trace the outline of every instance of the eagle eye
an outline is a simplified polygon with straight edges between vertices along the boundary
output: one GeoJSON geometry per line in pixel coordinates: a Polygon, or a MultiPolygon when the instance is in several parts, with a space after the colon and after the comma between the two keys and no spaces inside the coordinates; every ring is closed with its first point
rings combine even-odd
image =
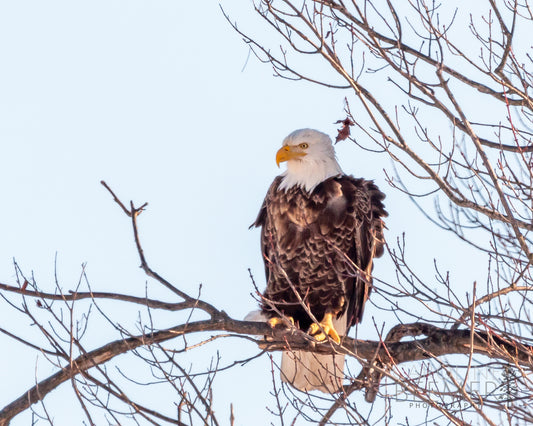
{"type": "Polygon", "coordinates": [[[307,149],[309,147],[308,143],[301,143],[300,145],[299,143],[299,148],[303,149],[307,149]]]}

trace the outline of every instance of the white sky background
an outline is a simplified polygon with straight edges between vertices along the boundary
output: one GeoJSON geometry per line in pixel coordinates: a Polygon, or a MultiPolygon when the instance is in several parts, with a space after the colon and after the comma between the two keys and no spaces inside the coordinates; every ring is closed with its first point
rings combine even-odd
{"type": "MultiPolygon", "coordinates": [[[[265,287],[258,230],[248,230],[258,211],[266,190],[278,171],[273,158],[283,138],[295,128],[312,127],[336,136],[335,120],[344,118],[343,101],[350,93],[274,78],[270,67],[260,63],[223,18],[217,3],[165,1],[103,1],[84,2],[64,1],[0,1],[0,198],[3,203],[0,225],[0,283],[15,284],[13,257],[28,275],[33,273],[42,290],[54,292],[54,259],[57,253],[58,281],[64,291],[75,288],[84,262],[92,289],[144,296],[146,277],[139,269],[129,221],[99,183],[103,178],[124,201],[150,202],[139,221],[146,256],[153,269],[193,296],[202,282],[202,297],[239,320],[256,307],[247,268],[251,268],[260,287],[265,287]]],[[[470,268],[459,269],[462,292],[468,291],[475,276],[466,270],[486,270],[481,257],[474,258],[453,236],[437,234],[407,199],[385,184],[383,168],[391,169],[387,157],[365,152],[346,142],[336,148],[344,172],[375,180],[387,194],[389,242],[407,231],[411,255],[427,262],[426,276],[433,277],[432,259],[447,251],[443,269],[468,261],[470,268]]],[[[234,402],[237,425],[266,424],[273,420],[265,407],[273,405],[268,358],[220,374],[216,397],[216,413],[223,424],[229,417],[229,403],[234,402]]],[[[39,380],[56,371],[38,353],[0,334],[0,408],[8,404],[39,380]]],[[[44,400],[58,426],[84,419],[67,382],[44,400]]],[[[248,1],[237,7],[228,1],[225,8],[243,29],[260,34],[268,45],[269,35],[259,28],[248,1]]],[[[38,333],[3,303],[0,307],[0,326],[42,343],[38,333]]],[[[242,341],[233,339],[233,344],[211,344],[206,358],[219,349],[226,363],[255,352],[242,341]]],[[[115,321],[134,325],[137,313],[116,303],[103,305],[115,321]]],[[[119,336],[109,328],[90,330],[86,348],[91,349],[119,336]]],[[[379,311],[369,305],[365,318],[368,328],[360,331],[365,337],[377,338],[370,318],[379,311]]],[[[149,296],[176,301],[154,282],[147,283],[149,296]]],[[[390,328],[396,320],[379,313],[375,321],[390,328]]],[[[15,418],[13,426],[30,424],[30,412],[15,418]]],[[[177,322],[167,314],[158,325],[162,329],[177,322]]],[[[392,423],[404,419],[406,405],[400,406],[392,423]]],[[[385,268],[391,262],[379,261],[375,269],[385,268]]]]}

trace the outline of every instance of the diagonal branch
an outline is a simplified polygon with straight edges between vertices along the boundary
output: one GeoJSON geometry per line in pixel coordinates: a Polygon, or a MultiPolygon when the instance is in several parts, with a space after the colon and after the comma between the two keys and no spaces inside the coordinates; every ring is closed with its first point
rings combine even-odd
{"type": "Polygon", "coordinates": [[[101,181],[101,183],[110,193],[113,197],[114,201],[119,205],[127,216],[131,218],[132,227],[136,246],[141,263],[140,267],[144,270],[147,275],[154,279],[180,297],[183,298],[186,303],[192,303],[197,308],[209,314],[214,319],[224,315],[212,305],[197,298],[192,297],[175,286],[156,272],[151,269],[145,257],[140,238],[137,222],[137,218],[144,210],[148,203],[144,203],[139,207],[135,207],[132,201],[130,201],[130,209],[128,210],[122,201],[118,198],[105,181],[101,181]]]}

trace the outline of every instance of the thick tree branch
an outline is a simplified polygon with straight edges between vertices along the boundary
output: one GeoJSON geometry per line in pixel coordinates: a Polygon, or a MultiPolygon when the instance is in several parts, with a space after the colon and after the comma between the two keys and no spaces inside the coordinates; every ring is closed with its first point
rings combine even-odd
{"type": "Polygon", "coordinates": [[[397,329],[403,329],[403,335],[427,335],[424,339],[384,344],[378,341],[360,340],[345,337],[341,345],[336,345],[332,342],[320,343],[313,341],[307,334],[294,330],[273,330],[265,323],[238,321],[225,316],[222,320],[199,321],[181,325],[144,335],[140,335],[112,342],[76,358],[72,363],[53,375],[41,381],[0,411],[0,426],[6,426],[12,418],[35,403],[44,399],[46,395],[63,383],[76,375],[109,361],[117,356],[133,350],[139,347],[167,341],[179,336],[202,332],[231,332],[241,336],[258,335],[266,336],[256,340],[259,348],[267,351],[302,350],[323,354],[344,353],[365,361],[379,359],[384,365],[395,365],[405,362],[421,360],[453,354],[463,354],[467,355],[471,352],[512,363],[516,362],[525,366],[531,366],[533,355],[533,348],[486,333],[476,333],[471,347],[471,330],[451,330],[439,328],[428,324],[399,325],[397,329]]]}

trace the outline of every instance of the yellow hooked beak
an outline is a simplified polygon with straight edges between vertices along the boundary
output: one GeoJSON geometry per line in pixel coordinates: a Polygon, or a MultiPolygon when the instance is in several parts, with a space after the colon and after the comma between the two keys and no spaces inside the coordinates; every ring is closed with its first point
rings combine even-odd
{"type": "Polygon", "coordinates": [[[294,159],[297,159],[306,155],[306,153],[301,151],[297,151],[298,147],[293,147],[286,145],[277,151],[276,158],[276,163],[279,168],[280,163],[294,159]]]}

